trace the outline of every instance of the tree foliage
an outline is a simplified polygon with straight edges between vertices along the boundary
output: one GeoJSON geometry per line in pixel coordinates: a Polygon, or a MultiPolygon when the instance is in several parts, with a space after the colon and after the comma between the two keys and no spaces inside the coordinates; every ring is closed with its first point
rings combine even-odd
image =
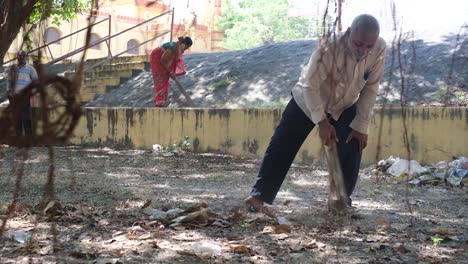
{"type": "Polygon", "coordinates": [[[59,25],[63,21],[70,22],[77,14],[90,9],[92,0],[47,0],[45,1],[38,1],[35,6],[32,13],[28,20],[28,24],[35,24],[39,22],[47,19],[51,19],[52,24],[59,25]]]}
{"type": "Polygon", "coordinates": [[[0,65],[3,64],[3,59],[11,44],[16,37],[21,27],[25,26],[27,24],[36,24],[47,19],[51,18],[53,24],[58,24],[62,21],[69,21],[79,13],[89,9],[94,1],[92,0],[0,0],[0,40],[0,65]]]}
{"type": "Polygon", "coordinates": [[[308,37],[310,30],[309,26],[310,22],[308,18],[288,17],[288,10],[290,6],[288,0],[225,0],[224,5],[223,13],[216,25],[225,32],[225,39],[222,45],[228,49],[245,49],[272,42],[285,41],[304,38],[308,37]]]}

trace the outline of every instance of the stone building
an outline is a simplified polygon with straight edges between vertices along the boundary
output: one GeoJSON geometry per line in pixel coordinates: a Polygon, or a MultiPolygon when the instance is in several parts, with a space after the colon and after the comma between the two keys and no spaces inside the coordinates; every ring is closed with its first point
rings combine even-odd
{"type": "MultiPolygon", "coordinates": [[[[112,38],[110,42],[104,41],[91,47],[88,51],[87,58],[94,58],[105,57],[110,54],[114,55],[124,52],[122,56],[149,54],[152,49],[171,39],[170,32],[144,44],[140,44],[170,30],[172,24],[172,39],[176,40],[178,36],[191,36],[195,43],[188,52],[190,53],[221,51],[220,43],[223,38],[223,32],[216,29],[215,23],[221,14],[222,0],[158,0],[154,1],[144,0],[106,0],[95,6],[94,16],[95,22],[101,22],[93,26],[91,42],[97,42],[110,35],[121,34],[112,38]],[[167,12],[168,13],[126,32],[125,30],[167,12]],[[175,10],[172,16],[171,10],[175,10]]],[[[54,42],[47,47],[42,50],[42,62],[49,61],[78,50],[84,46],[85,36],[85,30],[56,42],[55,41],[88,26],[88,14],[80,14],[69,23],[63,21],[58,27],[49,22],[42,25],[37,25],[33,31],[33,48],[54,42]]],[[[17,38],[12,44],[4,60],[4,62],[14,58],[17,51],[22,48],[22,31],[17,38]]],[[[75,61],[80,59],[82,53],[78,53],[65,59],[65,61],[75,61]]]]}

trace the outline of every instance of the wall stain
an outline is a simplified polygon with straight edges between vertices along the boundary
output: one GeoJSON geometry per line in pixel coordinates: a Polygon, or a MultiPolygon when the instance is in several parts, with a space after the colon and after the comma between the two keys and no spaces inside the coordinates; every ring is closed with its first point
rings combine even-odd
{"type": "Polygon", "coordinates": [[[423,108],[422,111],[422,120],[430,120],[430,110],[425,108],[423,108]]]}
{"type": "Polygon", "coordinates": [[[200,145],[200,141],[198,137],[197,137],[195,138],[194,138],[192,143],[193,149],[194,152],[197,153],[201,150],[199,149],[200,145]]]}
{"type": "Polygon", "coordinates": [[[411,133],[410,138],[410,146],[412,150],[412,151],[417,152],[418,150],[418,146],[416,136],[414,133],[411,133]]]}
{"type": "Polygon", "coordinates": [[[224,152],[228,152],[230,148],[232,148],[234,145],[233,141],[230,139],[225,140],[222,144],[221,142],[220,151],[224,153],[224,152]]]}
{"type": "Polygon", "coordinates": [[[450,108],[449,110],[448,108],[450,117],[451,120],[460,119],[462,118],[462,110],[459,108],[450,108]]]}
{"type": "Polygon", "coordinates": [[[181,129],[183,133],[184,130],[184,119],[188,116],[189,110],[185,109],[179,109],[181,120],[181,129]]]}
{"type": "Polygon", "coordinates": [[[134,113],[136,113],[138,115],[139,119],[139,123],[142,127],[143,123],[144,117],[146,115],[147,111],[147,109],[143,108],[137,108],[139,109],[134,109],[134,113]]]}
{"type": "Polygon", "coordinates": [[[108,136],[107,135],[105,139],[103,142],[100,140],[99,139],[98,146],[108,146],[114,148],[123,148],[121,149],[135,148],[135,146],[131,139],[130,139],[127,134],[123,139],[117,140],[108,136]]]}
{"type": "Polygon", "coordinates": [[[171,124],[174,123],[175,116],[175,112],[174,109],[165,109],[165,111],[169,111],[170,113],[170,122],[171,124]]]}
{"type": "Polygon", "coordinates": [[[281,109],[276,109],[276,108],[272,110],[274,126],[276,127],[279,123],[281,119],[282,113],[283,110],[281,109]]]}
{"type": "Polygon", "coordinates": [[[202,123],[204,112],[204,110],[200,109],[196,109],[194,110],[195,114],[195,129],[197,132],[198,128],[203,128],[203,123],[202,123]]]}
{"type": "Polygon", "coordinates": [[[210,153],[223,153],[223,154],[226,152],[222,152],[222,151],[211,147],[207,147],[205,151],[205,152],[210,153]]]}
{"type": "Polygon", "coordinates": [[[210,118],[217,115],[218,116],[226,118],[224,119],[229,119],[232,110],[230,109],[209,109],[208,112],[210,118]]]}
{"type": "Polygon", "coordinates": [[[312,154],[311,153],[310,155],[308,150],[303,150],[301,154],[301,157],[302,163],[309,164],[313,164],[314,162],[314,158],[312,154]]]}
{"type": "Polygon", "coordinates": [[[131,108],[126,108],[125,110],[125,114],[126,122],[127,130],[129,127],[133,127],[134,123],[134,119],[133,121],[134,116],[133,109],[131,108]]]}
{"type": "Polygon", "coordinates": [[[411,115],[412,119],[419,119],[420,113],[419,114],[419,109],[413,108],[411,110],[411,115]]]}
{"type": "Polygon", "coordinates": [[[465,124],[467,124],[468,126],[468,107],[466,107],[465,109],[464,107],[465,115],[465,124]]]}
{"type": "Polygon", "coordinates": [[[91,136],[93,134],[94,122],[93,122],[95,117],[93,116],[93,112],[90,110],[85,110],[86,112],[87,127],[88,133],[91,136]]]}
{"type": "Polygon", "coordinates": [[[435,111],[430,111],[430,109],[428,108],[426,108],[429,116],[429,113],[431,113],[431,118],[434,119],[440,119],[440,117],[438,109],[433,110],[435,111]]]}
{"type": "Polygon", "coordinates": [[[243,150],[253,154],[257,154],[258,148],[259,150],[259,145],[258,140],[254,139],[254,140],[247,139],[247,140],[243,142],[243,150]]]}
{"type": "Polygon", "coordinates": [[[249,108],[250,109],[246,109],[247,113],[247,114],[251,119],[254,115],[254,117],[258,118],[260,114],[260,110],[259,109],[249,108]]]}
{"type": "Polygon", "coordinates": [[[108,133],[115,137],[116,131],[117,122],[117,118],[116,109],[109,109],[107,110],[108,118],[108,133]]]}

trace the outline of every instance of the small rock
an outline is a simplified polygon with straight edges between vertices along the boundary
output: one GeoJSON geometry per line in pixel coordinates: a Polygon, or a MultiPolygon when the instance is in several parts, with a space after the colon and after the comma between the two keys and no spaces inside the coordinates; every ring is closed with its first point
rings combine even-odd
{"type": "Polygon", "coordinates": [[[395,243],[392,247],[394,250],[400,253],[406,253],[410,251],[401,243],[395,243]]]}
{"type": "Polygon", "coordinates": [[[390,227],[398,231],[402,231],[408,229],[406,228],[410,227],[410,224],[394,223],[390,225],[390,227]]]}

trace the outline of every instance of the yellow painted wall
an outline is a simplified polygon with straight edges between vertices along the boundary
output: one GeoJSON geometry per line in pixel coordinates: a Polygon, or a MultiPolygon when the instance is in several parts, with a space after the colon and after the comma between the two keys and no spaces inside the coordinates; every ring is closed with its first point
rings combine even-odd
{"type": "MultiPolygon", "coordinates": [[[[150,149],[153,144],[167,145],[178,141],[187,136],[194,140],[194,147],[197,152],[217,152],[249,157],[262,157],[272,135],[273,131],[281,116],[281,111],[277,109],[162,109],[151,108],[86,108],[71,143],[78,144],[99,144],[150,149]]],[[[407,110],[408,135],[412,153],[412,158],[424,163],[435,162],[441,160],[449,160],[453,156],[468,155],[468,108],[414,108],[407,110]]],[[[379,128],[382,122],[381,150],[380,158],[392,156],[407,157],[403,136],[403,127],[402,116],[399,109],[387,109],[383,110],[376,110],[371,124],[369,144],[364,154],[363,163],[369,164],[375,161],[377,149],[379,128]],[[381,123],[381,113],[383,113],[383,118],[381,123]]],[[[312,162],[319,157],[319,142],[315,131],[313,131],[296,157],[296,161],[312,162]]]]}

